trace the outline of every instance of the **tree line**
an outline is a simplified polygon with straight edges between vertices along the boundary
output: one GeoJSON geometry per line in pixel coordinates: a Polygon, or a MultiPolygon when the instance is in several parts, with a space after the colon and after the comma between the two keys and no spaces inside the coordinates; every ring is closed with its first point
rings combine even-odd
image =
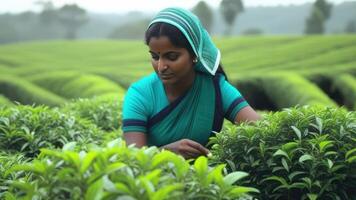
{"type": "MultiPolygon", "coordinates": [[[[332,9],[333,5],[325,0],[316,0],[313,4],[311,12],[309,17],[305,21],[305,27],[304,34],[323,34],[325,31],[325,24],[327,20],[331,17],[332,13],[332,9]]],[[[228,35],[232,33],[232,30],[238,15],[244,12],[244,6],[242,0],[222,0],[219,7],[219,10],[228,28],[225,30],[225,34],[228,35]]],[[[193,11],[201,20],[204,25],[209,31],[212,25],[213,11],[205,1],[200,1],[193,9],[193,11]]],[[[345,28],[345,32],[350,33],[356,33],[356,21],[354,20],[349,22],[345,28]]]]}
{"type": "MultiPolygon", "coordinates": [[[[0,16],[0,43],[4,43],[18,41],[50,39],[59,39],[57,38],[73,39],[77,38],[79,31],[81,34],[88,29],[82,27],[92,20],[86,10],[75,4],[70,4],[57,8],[49,1],[41,1],[36,3],[41,7],[40,13],[26,12],[15,15],[5,14],[0,16]]],[[[309,15],[305,20],[304,34],[323,34],[325,31],[325,24],[331,17],[333,13],[333,5],[326,0],[315,0],[309,15]]],[[[236,22],[242,13],[247,12],[244,6],[243,0],[221,0],[218,10],[221,17],[219,20],[223,20],[225,25],[225,30],[220,32],[226,35],[232,35],[236,30],[236,22]]],[[[115,38],[127,38],[136,39],[143,35],[144,30],[150,20],[145,18],[139,21],[131,22],[118,26],[115,30],[111,29],[111,34],[107,33],[104,37],[115,38]]],[[[200,18],[202,23],[210,33],[212,29],[214,21],[217,17],[215,11],[203,0],[197,3],[191,10],[200,18]]],[[[356,33],[356,22],[351,20],[344,29],[346,33],[356,33]]],[[[255,28],[244,31],[244,34],[261,34],[262,30],[255,28]]]]}

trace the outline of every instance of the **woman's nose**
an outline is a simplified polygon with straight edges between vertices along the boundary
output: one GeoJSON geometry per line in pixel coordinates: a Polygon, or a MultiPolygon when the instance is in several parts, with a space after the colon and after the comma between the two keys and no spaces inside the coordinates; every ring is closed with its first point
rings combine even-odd
{"type": "Polygon", "coordinates": [[[158,70],[159,72],[163,72],[168,68],[164,61],[160,58],[158,61],[158,70]]]}

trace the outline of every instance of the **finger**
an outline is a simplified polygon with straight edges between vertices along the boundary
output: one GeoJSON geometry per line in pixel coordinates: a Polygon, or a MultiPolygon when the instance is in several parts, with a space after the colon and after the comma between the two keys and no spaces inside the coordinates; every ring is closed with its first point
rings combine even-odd
{"type": "Polygon", "coordinates": [[[197,156],[201,155],[202,154],[199,150],[192,147],[188,145],[185,146],[185,147],[181,149],[181,152],[185,154],[193,155],[194,157],[197,156]]]}
{"type": "Polygon", "coordinates": [[[208,149],[204,147],[200,144],[192,140],[189,140],[189,142],[187,144],[200,152],[200,155],[205,155],[209,154],[209,150],[208,149]]]}

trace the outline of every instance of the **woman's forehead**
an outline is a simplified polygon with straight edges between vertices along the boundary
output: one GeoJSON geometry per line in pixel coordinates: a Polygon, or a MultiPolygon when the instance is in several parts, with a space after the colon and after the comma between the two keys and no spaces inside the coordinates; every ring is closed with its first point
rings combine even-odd
{"type": "Polygon", "coordinates": [[[152,37],[150,40],[148,45],[151,52],[152,51],[157,53],[161,53],[169,51],[181,51],[185,49],[183,48],[174,46],[170,40],[167,36],[161,36],[159,37],[152,37]]]}

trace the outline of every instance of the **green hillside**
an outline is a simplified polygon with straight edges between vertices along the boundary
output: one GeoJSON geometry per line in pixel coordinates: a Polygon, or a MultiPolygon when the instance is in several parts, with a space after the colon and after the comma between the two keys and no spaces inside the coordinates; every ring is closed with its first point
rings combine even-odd
{"type": "MultiPolygon", "coordinates": [[[[261,109],[280,108],[297,104],[315,104],[317,100],[308,97],[323,95],[321,104],[335,105],[335,103],[346,106],[351,109],[355,108],[354,95],[345,95],[345,89],[340,88],[341,82],[335,77],[348,75],[348,89],[353,87],[354,82],[349,79],[355,79],[356,71],[356,36],[350,35],[339,35],[335,36],[286,36],[213,38],[222,53],[222,63],[230,81],[240,89],[242,93],[247,95],[247,99],[257,103],[253,105],[261,109]],[[281,92],[273,91],[277,95],[282,95],[284,90],[299,90],[298,95],[307,96],[302,100],[284,100],[289,96],[271,96],[274,87],[281,92]],[[268,98],[269,105],[260,105],[256,98],[268,98]],[[322,85],[326,80],[333,88],[333,92],[322,85]],[[299,75],[297,80],[285,80],[295,75],[299,75]],[[310,85],[303,92],[304,85],[310,85]],[[275,74],[283,78],[276,78],[275,74]]],[[[122,87],[126,88],[134,81],[152,72],[148,50],[143,41],[94,40],[96,41],[59,41],[23,43],[0,46],[0,73],[21,78],[42,89],[66,99],[99,95],[111,92],[125,93],[122,87]]],[[[0,93],[7,97],[2,87],[0,93]]]]}

